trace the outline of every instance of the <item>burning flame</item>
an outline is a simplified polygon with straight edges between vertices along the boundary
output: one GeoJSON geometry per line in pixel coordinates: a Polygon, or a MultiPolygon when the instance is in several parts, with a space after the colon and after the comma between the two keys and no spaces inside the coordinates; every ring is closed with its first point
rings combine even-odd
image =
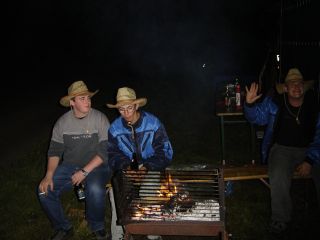
{"type": "MultiPolygon", "coordinates": [[[[134,220],[148,219],[149,218],[153,220],[159,220],[163,219],[163,213],[161,207],[161,205],[157,204],[152,204],[148,206],[142,206],[139,204],[137,204],[135,209],[134,216],[131,218],[134,220]]],[[[168,201],[178,194],[178,190],[172,179],[171,175],[169,174],[168,174],[164,182],[159,186],[159,190],[155,190],[155,191],[158,195],[156,198],[152,197],[148,197],[149,200],[154,199],[164,201],[168,201]]]]}
{"type": "Polygon", "coordinates": [[[171,175],[169,174],[165,183],[165,184],[160,186],[160,190],[158,191],[159,193],[159,197],[164,197],[169,199],[173,196],[178,193],[177,188],[173,182],[172,179],[171,175]]]}

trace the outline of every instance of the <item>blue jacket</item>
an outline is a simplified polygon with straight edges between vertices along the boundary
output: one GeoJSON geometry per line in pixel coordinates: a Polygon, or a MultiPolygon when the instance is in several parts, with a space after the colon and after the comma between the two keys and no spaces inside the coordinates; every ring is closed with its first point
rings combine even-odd
{"type": "MultiPolygon", "coordinates": [[[[268,154],[270,148],[273,143],[273,134],[275,125],[277,120],[280,107],[280,101],[273,96],[268,96],[261,102],[255,104],[251,106],[245,104],[244,108],[245,116],[249,122],[255,124],[259,125],[266,126],[263,140],[261,148],[262,163],[267,163],[268,154]]],[[[320,115],[319,113],[317,119],[315,119],[316,123],[314,139],[310,144],[307,149],[306,155],[306,159],[309,163],[314,164],[320,164],[320,115]]]]}
{"type": "Polygon", "coordinates": [[[172,147],[164,127],[158,118],[151,114],[143,111],[142,111],[139,119],[133,126],[136,133],[136,144],[132,138],[132,132],[130,128],[122,117],[118,117],[111,125],[108,132],[108,139],[109,165],[113,171],[127,168],[131,162],[133,152],[137,152],[138,163],[143,165],[149,170],[163,170],[171,163],[173,154],[172,147]]]}

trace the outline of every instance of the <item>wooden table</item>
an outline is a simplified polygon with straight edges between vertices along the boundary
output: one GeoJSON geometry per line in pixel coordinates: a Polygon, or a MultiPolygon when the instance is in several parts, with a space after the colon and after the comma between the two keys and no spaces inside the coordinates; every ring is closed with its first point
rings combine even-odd
{"type": "Polygon", "coordinates": [[[228,124],[250,124],[251,146],[251,163],[254,164],[255,162],[255,132],[254,125],[249,123],[245,118],[244,116],[243,109],[229,109],[231,110],[226,109],[223,102],[218,102],[216,105],[216,114],[219,118],[220,124],[220,132],[221,150],[222,160],[221,158],[222,165],[226,165],[225,152],[225,125],[228,124]]]}

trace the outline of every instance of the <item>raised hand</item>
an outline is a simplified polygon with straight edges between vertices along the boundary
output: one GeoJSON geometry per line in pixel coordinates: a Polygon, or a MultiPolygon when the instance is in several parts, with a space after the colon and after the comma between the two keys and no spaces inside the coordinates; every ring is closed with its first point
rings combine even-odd
{"type": "Polygon", "coordinates": [[[253,84],[252,82],[249,90],[247,86],[245,87],[246,91],[246,103],[250,104],[253,103],[263,95],[261,94],[257,95],[258,93],[259,85],[257,83],[253,82],[253,84]]]}

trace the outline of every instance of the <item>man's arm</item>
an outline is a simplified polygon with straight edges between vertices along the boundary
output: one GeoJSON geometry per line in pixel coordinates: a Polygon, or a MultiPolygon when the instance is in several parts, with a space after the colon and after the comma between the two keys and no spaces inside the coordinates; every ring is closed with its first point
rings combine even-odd
{"type": "Polygon", "coordinates": [[[154,150],[154,155],[146,159],[145,159],[143,164],[146,169],[151,170],[162,170],[164,169],[171,163],[173,155],[173,150],[165,129],[161,122],[159,127],[155,133],[154,138],[152,145],[154,150]]]}
{"type": "Polygon", "coordinates": [[[75,185],[79,185],[86,177],[92,171],[99,166],[104,163],[108,166],[108,154],[107,150],[108,140],[108,135],[107,135],[110,124],[108,119],[104,114],[100,113],[98,120],[99,126],[98,131],[99,139],[99,143],[97,147],[97,153],[84,167],[73,174],[72,179],[72,183],[75,185]]]}
{"type": "Polygon", "coordinates": [[[246,101],[244,107],[244,113],[247,120],[251,123],[259,125],[265,125],[269,123],[270,117],[270,109],[272,104],[272,100],[269,96],[264,99],[261,103],[256,103],[257,100],[261,98],[262,94],[258,94],[258,88],[259,88],[258,84],[254,83],[252,83],[249,89],[246,86],[246,101]]]}
{"type": "Polygon", "coordinates": [[[101,165],[104,161],[99,155],[96,155],[91,161],[80,170],[79,170],[72,175],[72,184],[75,185],[79,185],[86,177],[90,172],[101,165]]]}
{"type": "Polygon", "coordinates": [[[306,153],[306,157],[305,161],[298,166],[297,169],[299,175],[304,176],[309,175],[311,171],[312,165],[316,164],[319,165],[320,163],[320,113],[318,116],[318,120],[317,122],[315,135],[313,141],[308,148],[306,153]]]}
{"type": "Polygon", "coordinates": [[[116,171],[121,169],[125,169],[130,166],[131,160],[131,159],[124,154],[119,148],[117,139],[109,132],[108,135],[108,163],[110,168],[114,171],[116,171]]]}
{"type": "MultiPolygon", "coordinates": [[[[54,188],[53,180],[53,177],[57,167],[58,167],[60,159],[61,159],[64,149],[64,145],[62,143],[52,140],[51,139],[48,151],[47,169],[45,177],[42,179],[39,185],[39,189],[40,193],[45,194],[43,193],[47,194],[49,187],[52,192],[54,188]]],[[[54,129],[53,134],[56,133],[56,129],[57,127],[55,125],[54,129]]]]}
{"type": "Polygon", "coordinates": [[[307,150],[306,154],[307,156],[306,161],[313,165],[316,164],[320,164],[320,114],[319,112],[316,128],[315,135],[313,141],[307,150]]]}
{"type": "Polygon", "coordinates": [[[52,192],[54,188],[53,181],[53,176],[56,169],[59,163],[60,158],[56,156],[51,156],[53,157],[48,157],[48,161],[46,174],[44,178],[41,181],[39,185],[39,189],[40,193],[44,193],[47,194],[48,190],[49,187],[52,192]]]}

